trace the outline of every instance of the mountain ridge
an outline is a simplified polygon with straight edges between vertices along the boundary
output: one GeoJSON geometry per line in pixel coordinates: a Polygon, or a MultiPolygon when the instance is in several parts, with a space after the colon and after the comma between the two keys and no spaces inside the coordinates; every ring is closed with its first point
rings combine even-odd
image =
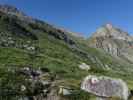
{"type": "MultiPolygon", "coordinates": [[[[15,14],[11,14],[4,12],[0,11],[0,70],[0,86],[3,87],[0,91],[1,95],[0,95],[3,100],[18,100],[23,98],[23,97],[29,100],[35,98],[39,100],[44,100],[42,99],[52,100],[50,99],[46,99],[50,96],[57,98],[60,98],[60,100],[91,100],[96,98],[90,94],[86,93],[80,89],[80,84],[83,78],[89,74],[102,75],[118,78],[120,78],[127,82],[130,89],[133,89],[132,85],[133,81],[132,74],[133,70],[132,65],[129,61],[115,57],[109,53],[104,51],[100,45],[98,44],[99,47],[95,47],[95,43],[89,40],[82,39],[78,37],[72,35],[68,32],[42,21],[32,18],[29,21],[28,17],[19,16],[15,14]],[[65,90],[69,91],[71,95],[67,95],[59,94],[58,90],[62,89],[63,86],[65,90]],[[89,70],[85,70],[81,69],[82,65],[89,66],[89,70]],[[91,48],[89,44],[91,42],[91,45],[93,45],[91,48]],[[49,84],[43,84],[47,82],[49,84]]],[[[113,41],[112,37],[109,42],[109,43],[113,41]]],[[[117,49],[117,46],[114,41],[113,45],[114,43],[117,49]]],[[[127,45],[124,40],[125,45],[127,45]]]]}
{"type": "Polygon", "coordinates": [[[96,37],[101,37],[99,36],[107,37],[111,37],[115,39],[119,39],[123,40],[132,41],[132,39],[130,39],[130,35],[128,33],[124,31],[119,28],[117,28],[110,24],[106,24],[106,25],[101,26],[103,27],[98,28],[96,32],[91,36],[96,37]]]}

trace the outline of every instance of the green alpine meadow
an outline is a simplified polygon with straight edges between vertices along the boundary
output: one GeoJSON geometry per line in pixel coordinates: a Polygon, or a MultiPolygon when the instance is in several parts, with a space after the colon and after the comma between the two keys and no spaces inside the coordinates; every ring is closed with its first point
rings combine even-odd
{"type": "Polygon", "coordinates": [[[72,32],[67,30],[48,23],[38,18],[34,18],[13,6],[7,5],[0,5],[0,100],[132,100],[133,92],[133,37],[129,33],[124,31],[120,28],[108,23],[100,26],[90,36],[86,38],[77,34],[76,32],[72,32]]]}

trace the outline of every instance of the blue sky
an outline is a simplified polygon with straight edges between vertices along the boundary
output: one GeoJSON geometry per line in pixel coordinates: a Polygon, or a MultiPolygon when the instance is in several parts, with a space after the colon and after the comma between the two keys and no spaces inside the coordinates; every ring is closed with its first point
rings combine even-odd
{"type": "Polygon", "coordinates": [[[86,37],[91,35],[91,33],[95,32],[96,29],[102,25],[107,23],[111,23],[115,26],[119,27],[128,32],[131,34],[133,33],[133,0],[0,0],[0,3],[3,4],[8,4],[13,5],[20,9],[27,14],[34,17],[48,22],[57,26],[62,27],[71,31],[79,33],[86,37]]]}

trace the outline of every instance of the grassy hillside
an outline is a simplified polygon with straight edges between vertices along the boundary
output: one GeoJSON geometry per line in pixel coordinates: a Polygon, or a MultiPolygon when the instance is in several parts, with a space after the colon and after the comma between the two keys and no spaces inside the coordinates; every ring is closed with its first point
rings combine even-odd
{"type": "Polygon", "coordinates": [[[93,96],[80,90],[80,84],[83,78],[89,74],[104,75],[119,78],[121,78],[126,81],[131,89],[132,89],[133,80],[132,73],[133,70],[132,65],[117,58],[115,58],[108,54],[102,51],[97,49],[91,48],[86,45],[86,41],[74,36],[69,33],[56,28],[44,22],[37,20],[30,21],[26,20],[22,20],[23,18],[13,15],[8,15],[4,13],[0,12],[0,36],[1,34],[0,41],[0,83],[1,89],[0,94],[1,100],[14,100],[18,97],[24,95],[19,91],[19,87],[21,84],[25,84],[25,77],[14,73],[14,70],[27,66],[31,66],[35,69],[42,68],[47,68],[52,74],[50,75],[56,75],[58,78],[58,85],[62,85],[68,87],[70,87],[76,91],[76,93],[68,97],[63,98],[65,99],[72,100],[92,100],[93,96]],[[91,66],[91,70],[87,71],[81,70],[78,66],[83,63],[85,63],[91,66]],[[9,42],[11,40],[14,42],[9,42]],[[108,70],[107,65],[109,68],[108,70]]]}

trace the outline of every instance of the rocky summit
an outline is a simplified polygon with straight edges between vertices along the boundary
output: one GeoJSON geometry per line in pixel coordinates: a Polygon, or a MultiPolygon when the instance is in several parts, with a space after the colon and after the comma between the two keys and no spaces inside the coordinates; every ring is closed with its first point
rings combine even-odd
{"type": "Polygon", "coordinates": [[[131,36],[126,32],[118,28],[117,28],[110,24],[107,24],[103,26],[97,29],[98,30],[94,33],[89,41],[90,42],[89,46],[90,45],[93,47],[102,49],[107,52],[114,56],[121,58],[128,61],[132,63],[133,61],[133,56],[132,58],[133,54],[132,56],[133,52],[132,51],[133,47],[132,49],[133,45],[133,40],[132,36],[131,36]]]}
{"type": "Polygon", "coordinates": [[[115,100],[119,100],[119,99],[111,96],[117,96],[121,98],[132,98],[133,96],[133,49],[133,38],[128,33],[121,30],[117,28],[110,24],[105,25],[99,28],[92,36],[87,39],[78,35],[75,35],[76,33],[57,27],[46,22],[29,16],[25,14],[21,11],[14,7],[7,5],[0,5],[0,100],[95,100],[98,96],[111,97],[108,99],[115,100]],[[95,84],[93,86],[94,90],[87,91],[84,87],[80,88],[81,84],[85,82],[86,86],[91,86],[90,81],[95,84]],[[98,76],[93,79],[89,81],[84,81],[85,77],[89,75],[98,76]],[[98,82],[100,85],[94,83],[98,82]],[[99,78],[100,75],[103,78],[99,78]],[[95,86],[98,88],[94,88],[95,86]]]}
{"type": "Polygon", "coordinates": [[[132,39],[127,32],[125,32],[118,28],[116,28],[111,24],[107,24],[97,29],[96,33],[93,34],[93,37],[103,37],[116,39],[121,40],[129,41],[133,41],[132,39]]]}

